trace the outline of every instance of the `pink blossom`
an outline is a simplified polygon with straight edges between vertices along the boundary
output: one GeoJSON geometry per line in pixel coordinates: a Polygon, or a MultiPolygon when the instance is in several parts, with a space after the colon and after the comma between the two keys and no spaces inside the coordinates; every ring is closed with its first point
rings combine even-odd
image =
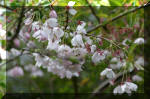
{"type": "Polygon", "coordinates": [[[57,18],[57,14],[55,10],[52,10],[49,15],[51,18],[57,18]]]}
{"type": "Polygon", "coordinates": [[[20,46],[20,40],[19,39],[15,39],[14,42],[15,46],[18,47],[20,46]]]}
{"type": "Polygon", "coordinates": [[[7,75],[13,77],[17,77],[25,75],[24,74],[24,72],[22,68],[17,66],[13,68],[7,72],[7,75]]]}

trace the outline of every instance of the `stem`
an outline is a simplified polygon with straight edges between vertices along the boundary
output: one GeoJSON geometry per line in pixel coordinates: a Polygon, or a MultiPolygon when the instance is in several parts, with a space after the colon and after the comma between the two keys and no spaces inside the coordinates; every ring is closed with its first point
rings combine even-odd
{"type": "Polygon", "coordinates": [[[127,52],[126,50],[122,48],[117,44],[113,41],[101,36],[97,36],[89,34],[86,34],[86,36],[91,36],[92,37],[99,38],[103,39],[112,44],[118,48],[124,50],[122,51],[126,52],[125,55],[125,57],[127,57],[126,53],[128,53],[128,50],[127,52]]]}

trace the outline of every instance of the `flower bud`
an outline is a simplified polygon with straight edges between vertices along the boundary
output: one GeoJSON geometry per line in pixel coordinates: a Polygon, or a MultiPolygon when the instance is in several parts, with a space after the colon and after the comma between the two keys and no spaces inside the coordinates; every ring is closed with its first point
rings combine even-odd
{"type": "Polygon", "coordinates": [[[52,10],[49,15],[51,18],[57,18],[57,14],[55,10],[52,10]]]}
{"type": "Polygon", "coordinates": [[[24,74],[24,72],[22,68],[18,66],[17,66],[13,68],[7,72],[7,75],[13,77],[17,77],[25,75],[24,74]]]}
{"type": "Polygon", "coordinates": [[[14,42],[15,46],[18,47],[20,46],[20,41],[17,39],[15,39],[14,42]]]}
{"type": "Polygon", "coordinates": [[[30,38],[30,35],[27,31],[25,34],[25,38],[28,39],[30,38]]]}

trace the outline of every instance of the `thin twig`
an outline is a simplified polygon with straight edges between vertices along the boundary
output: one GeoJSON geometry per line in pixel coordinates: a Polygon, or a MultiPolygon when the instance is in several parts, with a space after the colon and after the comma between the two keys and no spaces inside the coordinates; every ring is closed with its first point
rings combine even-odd
{"type": "Polygon", "coordinates": [[[85,1],[87,2],[90,9],[93,15],[94,15],[100,25],[100,18],[97,16],[95,11],[94,10],[94,9],[88,1],[88,0],[85,1]]]}
{"type": "Polygon", "coordinates": [[[16,38],[17,38],[18,35],[20,30],[22,21],[24,14],[24,9],[25,9],[23,5],[22,8],[20,15],[18,24],[15,35],[12,37],[10,41],[12,41],[16,38]]]}
{"type": "Polygon", "coordinates": [[[110,20],[109,20],[105,23],[104,24],[100,24],[88,31],[86,32],[89,33],[101,27],[105,26],[110,23],[119,19],[124,16],[136,11],[143,8],[150,6],[150,3],[147,3],[147,4],[134,8],[124,12],[119,15],[115,17],[110,20]]]}
{"type": "Polygon", "coordinates": [[[13,61],[23,55],[23,49],[20,54],[11,59],[7,60],[6,61],[5,63],[1,64],[0,63],[0,67],[4,65],[13,61]]]}
{"type": "MultiPolygon", "coordinates": [[[[100,19],[97,15],[94,9],[90,3],[89,4],[88,0],[85,1],[87,2],[92,13],[95,17],[100,25],[100,22],[101,24],[100,19]]],[[[109,32],[106,26],[102,26],[105,32],[109,32]]]]}
{"type": "Polygon", "coordinates": [[[86,34],[86,36],[92,36],[90,37],[100,38],[105,40],[109,42],[114,45],[120,49],[122,49],[119,45],[114,42],[113,41],[101,36],[97,36],[89,34],[86,34]]]}

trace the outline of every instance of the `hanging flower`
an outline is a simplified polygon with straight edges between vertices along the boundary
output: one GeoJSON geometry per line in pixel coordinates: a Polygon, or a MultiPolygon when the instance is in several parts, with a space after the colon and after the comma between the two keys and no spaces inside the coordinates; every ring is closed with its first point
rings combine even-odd
{"type": "Polygon", "coordinates": [[[132,78],[132,80],[138,82],[143,80],[142,77],[138,76],[139,75],[134,75],[132,78]]]}
{"type": "Polygon", "coordinates": [[[109,79],[115,78],[116,76],[112,69],[107,68],[100,73],[101,76],[105,76],[109,79]]]}
{"type": "Polygon", "coordinates": [[[1,48],[1,45],[0,48],[0,58],[3,60],[7,59],[6,58],[6,51],[5,50],[1,48]]]}
{"type": "Polygon", "coordinates": [[[91,53],[94,53],[96,49],[96,45],[91,45],[90,49],[91,47],[91,53]]]}
{"type": "Polygon", "coordinates": [[[85,30],[86,23],[84,21],[80,21],[81,24],[78,25],[76,29],[77,34],[78,33],[81,33],[86,34],[86,28],[85,30]]]}
{"type": "Polygon", "coordinates": [[[33,20],[32,17],[30,17],[24,20],[25,25],[30,25],[31,24],[33,20]]]}
{"type": "Polygon", "coordinates": [[[97,63],[105,59],[105,54],[104,53],[100,53],[96,51],[93,55],[92,57],[92,61],[95,63],[97,63]]]}
{"type": "Polygon", "coordinates": [[[132,91],[136,91],[137,89],[137,85],[131,82],[125,82],[122,86],[122,90],[126,93],[131,94],[132,91]]]}
{"type": "Polygon", "coordinates": [[[11,69],[7,72],[7,75],[11,77],[19,77],[24,75],[24,72],[22,68],[17,66],[11,69]]]}
{"type": "Polygon", "coordinates": [[[53,42],[50,38],[48,41],[47,49],[52,50],[56,50],[57,51],[59,46],[59,42],[61,41],[57,40],[53,42]]]}
{"type": "Polygon", "coordinates": [[[79,35],[74,36],[72,40],[71,41],[72,45],[75,46],[80,47],[84,47],[84,44],[82,39],[82,35],[78,34],[79,35]]]}
{"type": "Polygon", "coordinates": [[[75,3],[76,2],[70,1],[69,0],[68,6],[69,12],[71,15],[74,15],[78,12],[74,9],[73,8],[73,7],[75,3]]]}
{"type": "Polygon", "coordinates": [[[136,44],[143,44],[144,42],[144,38],[138,38],[133,42],[136,44]]]}
{"type": "Polygon", "coordinates": [[[57,14],[55,10],[51,10],[49,16],[52,18],[57,18],[57,14]]]}
{"type": "Polygon", "coordinates": [[[124,92],[123,88],[122,90],[122,85],[120,85],[116,87],[113,91],[113,92],[115,95],[118,94],[123,94],[124,92]]]}
{"type": "Polygon", "coordinates": [[[50,18],[47,20],[46,21],[44,24],[44,26],[46,26],[52,28],[58,26],[57,19],[55,18],[50,18]]]}
{"type": "Polygon", "coordinates": [[[56,38],[59,39],[64,35],[64,32],[61,28],[55,27],[53,29],[53,34],[55,34],[56,38]]]}
{"type": "Polygon", "coordinates": [[[72,51],[70,47],[67,45],[61,45],[60,47],[59,45],[58,52],[58,56],[63,57],[69,57],[70,56],[72,51]]]}

